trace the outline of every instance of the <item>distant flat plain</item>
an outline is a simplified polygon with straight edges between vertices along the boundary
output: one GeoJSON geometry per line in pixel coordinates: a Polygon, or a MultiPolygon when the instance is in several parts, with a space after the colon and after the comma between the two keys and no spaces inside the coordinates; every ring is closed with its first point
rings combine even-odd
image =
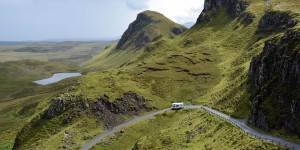
{"type": "Polygon", "coordinates": [[[27,43],[25,42],[21,43],[17,42],[17,43],[0,44],[0,62],[15,61],[27,59],[32,59],[45,61],[78,64],[85,61],[89,59],[93,56],[97,54],[107,46],[116,42],[114,41],[97,41],[87,42],[89,41],[79,42],[73,41],[71,42],[41,42],[27,43]]]}

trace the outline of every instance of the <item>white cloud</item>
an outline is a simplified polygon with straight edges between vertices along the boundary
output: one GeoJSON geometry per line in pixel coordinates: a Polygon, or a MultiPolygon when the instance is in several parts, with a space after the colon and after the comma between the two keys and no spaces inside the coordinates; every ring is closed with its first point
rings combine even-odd
{"type": "Polygon", "coordinates": [[[148,9],[149,6],[146,4],[148,1],[149,0],[142,0],[144,1],[140,0],[127,0],[126,3],[127,7],[133,10],[139,10],[148,9]]]}
{"type": "Polygon", "coordinates": [[[139,11],[147,9],[159,12],[163,14],[167,17],[176,22],[181,23],[192,22],[196,22],[196,20],[203,8],[204,2],[204,0],[126,0],[126,4],[129,9],[134,10],[138,10],[139,11]]]}
{"type": "Polygon", "coordinates": [[[204,0],[0,0],[0,22],[1,26],[0,31],[0,40],[40,40],[58,38],[98,38],[113,37],[121,35],[126,29],[129,23],[133,21],[136,17],[137,13],[147,9],[157,11],[163,14],[167,17],[176,22],[183,24],[187,22],[195,22],[203,7],[204,0]]]}
{"type": "Polygon", "coordinates": [[[197,17],[198,17],[201,12],[203,8],[204,0],[150,0],[147,2],[147,6],[148,4],[150,10],[158,11],[159,12],[163,14],[167,17],[174,21],[179,23],[192,22],[196,22],[197,17]]]}

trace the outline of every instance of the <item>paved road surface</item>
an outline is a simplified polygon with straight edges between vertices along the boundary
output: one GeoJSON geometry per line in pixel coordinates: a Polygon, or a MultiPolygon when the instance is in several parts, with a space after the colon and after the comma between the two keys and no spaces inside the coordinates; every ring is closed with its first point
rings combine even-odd
{"type": "MultiPolygon", "coordinates": [[[[242,120],[235,119],[216,110],[204,106],[188,105],[190,106],[185,106],[185,108],[192,109],[203,109],[218,116],[219,117],[227,121],[240,128],[241,130],[255,138],[264,140],[278,144],[287,148],[298,150],[300,150],[300,145],[271,135],[262,133],[259,132],[250,127],[242,120]]],[[[132,123],[140,121],[144,119],[149,118],[154,116],[171,110],[170,108],[166,108],[168,109],[160,110],[160,111],[145,115],[144,116],[136,117],[124,123],[117,126],[112,129],[105,132],[97,136],[89,142],[89,143],[82,147],[82,150],[87,150],[91,148],[95,145],[102,139],[117,131],[126,126],[132,123]]]]}

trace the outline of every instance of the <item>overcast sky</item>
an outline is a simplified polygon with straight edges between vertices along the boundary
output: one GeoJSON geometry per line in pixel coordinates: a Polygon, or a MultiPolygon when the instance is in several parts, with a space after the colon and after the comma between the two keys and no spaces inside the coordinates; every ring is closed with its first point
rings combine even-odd
{"type": "Polygon", "coordinates": [[[75,39],[98,38],[113,38],[120,37],[127,28],[130,23],[135,20],[137,14],[144,10],[151,10],[158,11],[177,23],[195,22],[203,7],[204,0],[0,0],[0,41],[44,40],[53,39],[75,39]]]}

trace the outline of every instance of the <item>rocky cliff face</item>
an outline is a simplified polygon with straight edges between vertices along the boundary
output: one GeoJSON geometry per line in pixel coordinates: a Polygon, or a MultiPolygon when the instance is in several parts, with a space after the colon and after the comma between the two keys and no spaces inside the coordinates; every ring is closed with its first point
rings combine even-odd
{"type": "Polygon", "coordinates": [[[79,116],[81,112],[88,110],[92,112],[97,116],[103,119],[107,126],[105,127],[109,128],[114,126],[118,123],[118,120],[122,120],[122,118],[117,118],[119,114],[137,114],[142,111],[148,111],[154,109],[147,107],[149,100],[144,99],[143,97],[137,94],[132,92],[127,92],[129,93],[124,93],[123,98],[116,99],[112,102],[109,101],[109,97],[105,95],[101,98],[97,99],[96,101],[92,101],[88,99],[79,98],[73,97],[70,95],[67,97],[59,97],[52,100],[50,105],[48,109],[44,112],[43,117],[45,119],[50,119],[63,113],[67,111],[71,112],[69,116],[64,119],[64,123],[68,123],[72,120],[68,118],[73,118],[79,116]],[[116,120],[107,119],[112,117],[116,120]]]}
{"type": "MultiPolygon", "coordinates": [[[[285,129],[286,132],[292,134],[297,134],[300,138],[300,60],[300,29],[290,29],[285,32],[283,36],[274,38],[265,42],[265,46],[263,52],[257,57],[252,60],[249,73],[249,82],[251,86],[252,99],[251,102],[251,109],[248,120],[250,124],[254,124],[255,126],[267,131],[271,129],[285,129]]],[[[265,24],[275,23],[282,24],[275,20],[263,17],[261,22],[262,26],[265,24]]],[[[279,20],[281,22],[286,22],[289,26],[290,19],[279,20]]]]}
{"type": "Polygon", "coordinates": [[[283,31],[287,29],[295,26],[298,22],[292,15],[287,12],[273,11],[267,11],[261,19],[259,23],[259,25],[258,32],[269,33],[278,32],[283,31]]]}
{"type": "Polygon", "coordinates": [[[139,49],[143,47],[148,43],[163,36],[167,37],[168,38],[173,37],[182,33],[187,30],[187,28],[183,26],[177,24],[165,17],[163,15],[156,12],[150,11],[146,11],[139,14],[138,15],[135,21],[130,24],[128,28],[124,33],[121,38],[117,46],[117,50],[123,50],[128,48],[133,49],[139,49]],[[162,26],[165,26],[164,29],[162,29],[162,26]],[[168,31],[160,31],[162,30],[166,30],[168,31]]]}
{"type": "Polygon", "coordinates": [[[211,19],[216,13],[219,8],[225,7],[230,15],[232,19],[234,19],[240,16],[246,9],[249,5],[249,2],[242,0],[205,0],[204,7],[204,8],[202,12],[198,18],[196,24],[204,23],[205,22],[209,22],[211,19]]]}
{"type": "Polygon", "coordinates": [[[140,30],[148,25],[153,22],[159,23],[161,21],[152,19],[152,17],[147,15],[143,13],[139,13],[135,21],[130,24],[128,28],[124,33],[117,46],[117,49],[125,49],[132,43],[134,43],[135,48],[139,48],[141,47],[155,38],[157,35],[150,37],[145,34],[145,32],[138,33],[139,31],[140,30]],[[134,35],[137,36],[138,41],[130,41],[133,37],[134,35]],[[135,35],[136,34],[138,35],[135,35]]]}

